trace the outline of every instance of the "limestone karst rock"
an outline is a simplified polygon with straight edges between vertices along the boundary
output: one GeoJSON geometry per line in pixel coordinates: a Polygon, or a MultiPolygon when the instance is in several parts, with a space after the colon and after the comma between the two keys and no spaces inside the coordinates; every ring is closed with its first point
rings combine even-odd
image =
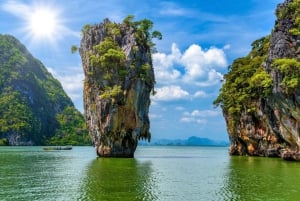
{"type": "Polygon", "coordinates": [[[151,47],[153,47],[152,38],[156,32],[150,33],[152,26],[152,22],[146,19],[141,21],[135,22],[132,21],[133,17],[129,16],[121,23],[114,23],[106,19],[101,23],[92,26],[86,25],[83,29],[83,35],[79,49],[82,60],[85,75],[84,86],[84,107],[87,126],[97,153],[101,157],[133,157],[137,146],[138,140],[143,139],[150,140],[151,136],[149,130],[150,124],[148,114],[150,103],[150,94],[153,90],[155,81],[151,55],[151,47]]]}
{"type": "Polygon", "coordinates": [[[75,108],[71,100],[63,89],[59,81],[52,76],[47,69],[38,59],[34,58],[24,45],[14,37],[10,35],[4,35],[0,34],[0,144],[13,145],[43,145],[47,144],[62,145],[66,144],[79,145],[85,145],[90,144],[87,132],[85,128],[84,119],[83,115],[75,108]]]}
{"type": "Polygon", "coordinates": [[[271,35],[256,41],[252,44],[252,49],[248,56],[235,60],[229,72],[225,77],[226,81],[220,91],[220,95],[215,102],[216,105],[221,105],[226,122],[230,140],[230,153],[233,155],[251,155],[260,156],[281,157],[288,160],[300,160],[300,155],[299,151],[300,143],[300,16],[300,0],[287,0],[278,5],[276,11],[277,19],[271,35]]]}

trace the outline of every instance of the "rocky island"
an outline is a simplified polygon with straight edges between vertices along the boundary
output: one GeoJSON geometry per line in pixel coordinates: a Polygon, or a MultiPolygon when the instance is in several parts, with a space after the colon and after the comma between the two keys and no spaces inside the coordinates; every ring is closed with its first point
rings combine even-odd
{"type": "Polygon", "coordinates": [[[23,44],[14,37],[10,35],[4,35],[0,34],[0,145],[89,145],[90,141],[85,124],[83,115],[77,110],[72,102],[63,89],[59,81],[52,76],[44,65],[40,61],[33,57],[23,44]]]}
{"type": "Polygon", "coordinates": [[[87,126],[98,156],[103,157],[133,157],[137,146],[138,140],[143,139],[150,140],[151,136],[149,130],[150,124],[148,114],[150,103],[150,93],[154,93],[155,78],[152,64],[151,51],[154,47],[153,38],[161,39],[161,33],[157,31],[150,32],[154,23],[146,19],[139,21],[134,21],[134,16],[130,15],[124,19],[122,23],[115,23],[105,19],[102,23],[94,25],[85,25],[82,30],[83,34],[79,51],[81,56],[85,76],[84,83],[84,107],[87,126]]]}
{"type": "Polygon", "coordinates": [[[300,144],[300,0],[287,0],[277,6],[276,13],[277,18],[274,29],[270,35],[257,40],[252,43],[252,51],[245,57],[236,59],[229,68],[229,72],[225,76],[225,82],[221,88],[219,96],[213,103],[217,106],[221,106],[226,121],[230,142],[230,154],[235,155],[242,155],[280,157],[287,160],[300,160],[300,154],[299,150],[300,144]]]}

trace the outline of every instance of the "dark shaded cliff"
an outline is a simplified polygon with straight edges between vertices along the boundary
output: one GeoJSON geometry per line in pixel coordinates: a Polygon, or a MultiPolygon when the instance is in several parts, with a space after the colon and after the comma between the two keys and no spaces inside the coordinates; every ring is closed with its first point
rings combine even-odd
{"type": "Polygon", "coordinates": [[[161,38],[161,34],[156,31],[149,33],[153,25],[150,20],[133,21],[133,16],[129,16],[120,24],[111,22],[107,19],[102,23],[93,26],[87,25],[83,28],[83,35],[79,51],[81,56],[85,75],[84,86],[84,102],[85,116],[88,128],[98,155],[110,157],[133,157],[139,139],[145,139],[150,140],[150,136],[149,130],[150,124],[148,114],[150,102],[150,94],[154,87],[155,79],[152,65],[151,50],[154,45],[151,40],[154,37],[161,38]]]}
{"type": "Polygon", "coordinates": [[[58,80],[54,79],[41,62],[34,58],[22,44],[13,36],[0,34],[0,144],[15,145],[32,145],[57,144],[87,144],[88,140],[83,117],[75,108],[72,102],[63,89],[58,80]]]}
{"type": "Polygon", "coordinates": [[[245,57],[236,59],[230,67],[228,74],[225,75],[225,82],[220,91],[220,93],[214,104],[222,107],[224,117],[226,121],[230,142],[230,154],[235,155],[249,155],[260,156],[281,157],[288,160],[300,160],[299,145],[300,147],[300,57],[300,0],[287,0],[283,3],[278,5],[276,11],[277,19],[273,30],[270,36],[264,37],[252,43],[252,51],[245,57]]]}

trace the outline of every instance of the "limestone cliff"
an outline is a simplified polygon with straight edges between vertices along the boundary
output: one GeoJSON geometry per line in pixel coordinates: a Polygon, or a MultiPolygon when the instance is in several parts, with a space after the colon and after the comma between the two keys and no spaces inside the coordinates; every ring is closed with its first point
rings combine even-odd
{"type": "Polygon", "coordinates": [[[271,35],[258,40],[253,43],[251,52],[246,57],[235,60],[231,66],[229,73],[225,75],[225,82],[215,103],[217,105],[221,105],[226,122],[231,144],[230,149],[230,154],[235,155],[247,155],[264,156],[281,157],[288,160],[300,160],[300,154],[299,150],[300,144],[300,40],[300,0],[287,0],[283,3],[278,5],[276,12],[277,18],[274,28],[271,35]]]}
{"type": "Polygon", "coordinates": [[[151,56],[151,48],[153,44],[151,41],[152,37],[161,36],[159,32],[150,33],[149,31],[152,27],[152,22],[148,20],[133,22],[133,16],[129,16],[121,23],[114,23],[106,19],[101,23],[92,26],[86,25],[83,29],[83,35],[79,49],[82,60],[85,75],[84,86],[84,102],[85,116],[88,128],[98,156],[105,157],[133,157],[139,139],[145,139],[150,140],[150,136],[149,130],[150,124],[148,114],[150,102],[150,94],[154,87],[155,82],[151,56]]]}
{"type": "Polygon", "coordinates": [[[59,145],[69,144],[78,145],[89,144],[88,136],[85,127],[83,115],[75,108],[71,100],[67,95],[59,82],[51,75],[40,61],[33,57],[23,44],[22,44],[13,36],[0,34],[0,145],[39,145],[52,144],[59,145]]]}

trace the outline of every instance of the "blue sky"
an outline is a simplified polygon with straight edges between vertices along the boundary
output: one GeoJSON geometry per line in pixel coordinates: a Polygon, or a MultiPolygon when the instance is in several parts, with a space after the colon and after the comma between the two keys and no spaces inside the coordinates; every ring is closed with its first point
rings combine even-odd
{"type": "Polygon", "coordinates": [[[206,137],[217,140],[228,140],[225,123],[220,108],[215,109],[212,104],[213,100],[217,97],[223,75],[227,72],[227,68],[234,59],[246,55],[250,49],[253,41],[270,33],[274,25],[275,19],[274,13],[277,4],[284,0],[175,0],[168,1],[156,0],[63,0],[0,0],[0,34],[12,34],[21,41],[35,57],[42,61],[55,78],[60,80],[65,90],[72,99],[76,107],[83,112],[82,99],[83,74],[79,54],[71,54],[70,46],[80,44],[80,32],[83,25],[101,23],[105,17],[118,23],[129,14],[133,14],[137,20],[146,18],[154,21],[154,29],[160,31],[163,35],[163,40],[155,41],[158,52],[153,55],[154,68],[157,82],[156,87],[157,94],[151,98],[150,117],[152,138],[186,139],[190,136],[206,137]]]}

